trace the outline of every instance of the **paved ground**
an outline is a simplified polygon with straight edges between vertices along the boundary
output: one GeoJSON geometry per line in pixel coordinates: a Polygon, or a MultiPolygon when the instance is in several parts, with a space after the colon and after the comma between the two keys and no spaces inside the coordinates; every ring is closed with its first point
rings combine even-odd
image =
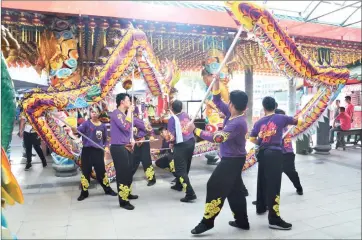
{"type": "MultiPolygon", "coordinates": [[[[199,199],[194,203],[189,204],[178,202],[183,194],[170,190],[171,175],[157,169],[157,185],[147,188],[141,168],[137,173],[134,184],[134,193],[140,195],[140,199],[132,201],[137,208],[133,211],[127,211],[119,208],[116,197],[104,196],[100,187],[96,185],[90,191],[90,197],[82,202],[77,202],[78,192],[79,176],[67,178],[56,178],[50,164],[48,168],[43,169],[39,161],[33,165],[33,170],[24,173],[24,163],[22,165],[19,140],[15,139],[12,157],[13,163],[12,169],[23,189],[25,204],[6,208],[5,213],[12,231],[21,239],[75,239],[80,238],[97,239],[130,238],[186,239],[193,238],[189,232],[201,219],[203,213],[206,190],[206,183],[214,167],[206,165],[205,159],[194,159],[190,174],[191,180],[199,199]]],[[[216,221],[215,228],[207,233],[203,238],[228,239],[281,239],[285,238],[292,239],[361,239],[361,149],[350,149],[346,151],[332,150],[331,155],[325,156],[312,155],[308,156],[297,156],[297,169],[300,175],[305,194],[301,196],[296,195],[295,190],[288,178],[284,174],[283,179],[281,198],[281,213],[283,218],[293,224],[293,229],[289,231],[280,231],[268,229],[267,222],[267,216],[258,216],[255,212],[255,207],[251,203],[255,198],[257,165],[244,173],[243,177],[250,194],[247,198],[249,216],[251,227],[251,231],[241,231],[228,226],[228,221],[232,219],[232,214],[227,203],[216,221]]]]}

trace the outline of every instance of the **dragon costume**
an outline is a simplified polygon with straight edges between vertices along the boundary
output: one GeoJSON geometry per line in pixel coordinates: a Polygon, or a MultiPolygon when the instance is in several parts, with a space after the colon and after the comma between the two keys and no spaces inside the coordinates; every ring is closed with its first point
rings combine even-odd
{"type": "MultiPolygon", "coordinates": [[[[19,45],[8,30],[5,27],[1,26],[2,47],[1,60],[1,138],[1,181],[1,200],[2,208],[4,208],[6,204],[14,206],[15,202],[22,204],[24,200],[20,187],[11,171],[10,165],[5,150],[9,148],[11,140],[15,117],[15,101],[14,86],[6,65],[4,57],[8,56],[10,50],[19,50],[19,45]]],[[[10,231],[5,217],[2,211],[1,216],[2,239],[17,239],[10,231]]]]}

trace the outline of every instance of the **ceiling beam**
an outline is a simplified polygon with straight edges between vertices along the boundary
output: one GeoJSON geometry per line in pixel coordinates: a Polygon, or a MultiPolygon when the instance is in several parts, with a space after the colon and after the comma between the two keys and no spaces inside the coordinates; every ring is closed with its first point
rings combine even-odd
{"type": "Polygon", "coordinates": [[[317,4],[311,11],[304,20],[307,21],[308,19],[311,15],[316,9],[323,1],[319,1],[317,4]]]}
{"type": "Polygon", "coordinates": [[[359,20],[359,21],[345,25],[341,26],[344,27],[345,27],[353,25],[362,21],[362,20],[359,20]]]}
{"type": "Polygon", "coordinates": [[[348,7],[350,7],[358,3],[360,3],[360,1],[356,2],[355,2],[351,4],[347,5],[332,11],[324,14],[320,16],[307,20],[304,22],[309,22],[325,16],[339,11],[348,7]]]}
{"type": "Polygon", "coordinates": [[[354,15],[354,13],[356,13],[361,7],[360,5],[360,7],[355,9],[344,21],[340,24],[342,26],[349,20],[352,15],[354,15]]]}

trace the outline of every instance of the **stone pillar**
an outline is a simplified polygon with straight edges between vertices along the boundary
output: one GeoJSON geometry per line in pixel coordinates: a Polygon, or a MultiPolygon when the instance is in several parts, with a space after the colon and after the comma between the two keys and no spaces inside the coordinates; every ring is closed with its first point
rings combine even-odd
{"type": "Polygon", "coordinates": [[[288,113],[286,113],[290,116],[294,116],[296,112],[296,80],[293,78],[288,81],[288,113]]]}
{"type": "Polygon", "coordinates": [[[317,130],[317,141],[316,146],[312,149],[314,149],[316,154],[321,154],[326,155],[330,154],[331,146],[329,142],[329,129],[330,131],[329,116],[330,112],[331,111],[327,110],[327,117],[324,117],[324,122],[320,122],[318,127],[317,130]]]}
{"type": "Polygon", "coordinates": [[[248,103],[247,107],[248,109],[246,113],[246,117],[248,126],[248,130],[249,128],[251,130],[253,125],[252,121],[253,117],[253,66],[245,66],[245,91],[248,96],[248,103]]]}

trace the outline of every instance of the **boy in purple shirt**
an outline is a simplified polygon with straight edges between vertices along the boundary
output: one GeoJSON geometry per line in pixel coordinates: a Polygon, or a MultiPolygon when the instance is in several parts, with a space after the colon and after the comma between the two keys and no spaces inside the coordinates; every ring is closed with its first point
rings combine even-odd
{"type": "Polygon", "coordinates": [[[262,102],[265,114],[265,116],[256,122],[250,134],[250,141],[259,146],[259,151],[257,155],[259,165],[258,166],[257,195],[257,204],[256,208],[258,214],[265,213],[268,206],[269,212],[269,228],[289,230],[292,228],[292,224],[285,222],[280,216],[279,208],[280,200],[281,179],[283,168],[283,158],[282,145],[283,129],[289,125],[297,125],[299,121],[291,117],[279,114],[275,114],[276,104],[275,99],[271,97],[265,97],[262,102]]]}
{"type": "MultiPolygon", "coordinates": [[[[213,228],[215,219],[220,212],[226,198],[227,198],[235,219],[235,221],[230,221],[228,225],[245,230],[250,230],[247,213],[247,206],[245,197],[243,193],[241,183],[242,183],[241,172],[246,159],[247,152],[245,148],[247,129],[247,124],[243,115],[248,102],[248,97],[245,92],[235,90],[230,93],[230,101],[228,105],[222,101],[217,100],[219,109],[225,112],[226,118],[224,122],[224,126],[222,130],[213,133],[199,129],[195,129],[194,124],[190,125],[190,129],[195,131],[195,134],[203,139],[211,142],[220,143],[220,150],[221,160],[215,169],[207,183],[207,191],[205,211],[203,218],[199,224],[190,232],[193,234],[200,234],[213,228]]],[[[213,89],[214,98],[220,98],[219,81],[217,79],[213,89]]]]}
{"type": "Polygon", "coordinates": [[[137,195],[132,195],[131,191],[133,164],[131,152],[134,146],[134,141],[131,137],[131,129],[132,113],[134,110],[134,106],[132,105],[128,94],[121,93],[116,96],[117,109],[112,112],[110,116],[111,134],[111,145],[110,150],[116,172],[116,178],[118,190],[119,201],[120,207],[124,208],[128,210],[133,210],[134,206],[128,201],[130,200],[139,198],[137,195]]]}
{"type": "MultiPolygon", "coordinates": [[[[150,151],[150,142],[145,142],[141,143],[137,143],[134,148],[133,157],[133,164],[134,162],[133,171],[133,176],[137,170],[141,161],[146,176],[148,181],[147,186],[151,186],[156,183],[156,179],[155,172],[153,167],[152,162],[150,151]]],[[[149,140],[153,138],[154,133],[151,125],[148,122],[147,124],[141,119],[143,114],[142,111],[140,114],[137,107],[134,113],[134,135],[136,141],[149,140]]],[[[134,97],[134,102],[136,102],[138,98],[134,97]]]]}
{"type": "MultiPolygon", "coordinates": [[[[82,169],[81,180],[82,190],[80,196],[78,197],[78,201],[82,201],[90,195],[88,191],[90,180],[90,176],[92,171],[92,167],[94,167],[96,174],[97,179],[103,188],[106,195],[118,196],[111,188],[109,181],[106,173],[104,161],[104,154],[103,150],[93,143],[85,138],[82,138],[83,146],[81,156],[81,171],[82,169]]],[[[99,121],[98,117],[100,112],[99,108],[91,108],[90,113],[90,119],[84,122],[78,127],[77,131],[87,136],[100,146],[106,147],[108,143],[107,137],[107,129],[106,125],[99,121]]],[[[107,147],[105,151],[109,151],[107,147]]]]}
{"type": "Polygon", "coordinates": [[[178,180],[175,185],[170,188],[172,189],[180,191],[182,190],[186,192],[186,196],[179,201],[184,202],[191,202],[197,198],[195,193],[191,185],[188,175],[195,146],[195,140],[194,133],[188,130],[187,126],[190,121],[189,116],[184,112],[182,112],[182,102],[176,99],[172,104],[172,111],[175,115],[171,117],[168,121],[168,130],[170,135],[170,139],[171,148],[173,144],[174,153],[175,173],[178,180]],[[178,131],[179,136],[175,135],[178,131]]]}
{"type": "Polygon", "coordinates": [[[159,130],[160,135],[162,139],[162,144],[161,148],[164,150],[154,149],[152,149],[150,150],[156,153],[161,154],[161,157],[155,161],[156,166],[162,169],[166,169],[169,170],[175,177],[175,169],[173,157],[173,153],[172,153],[171,149],[167,149],[169,148],[169,144],[166,139],[168,138],[168,132],[166,128],[162,127],[160,127],[159,130]]]}

